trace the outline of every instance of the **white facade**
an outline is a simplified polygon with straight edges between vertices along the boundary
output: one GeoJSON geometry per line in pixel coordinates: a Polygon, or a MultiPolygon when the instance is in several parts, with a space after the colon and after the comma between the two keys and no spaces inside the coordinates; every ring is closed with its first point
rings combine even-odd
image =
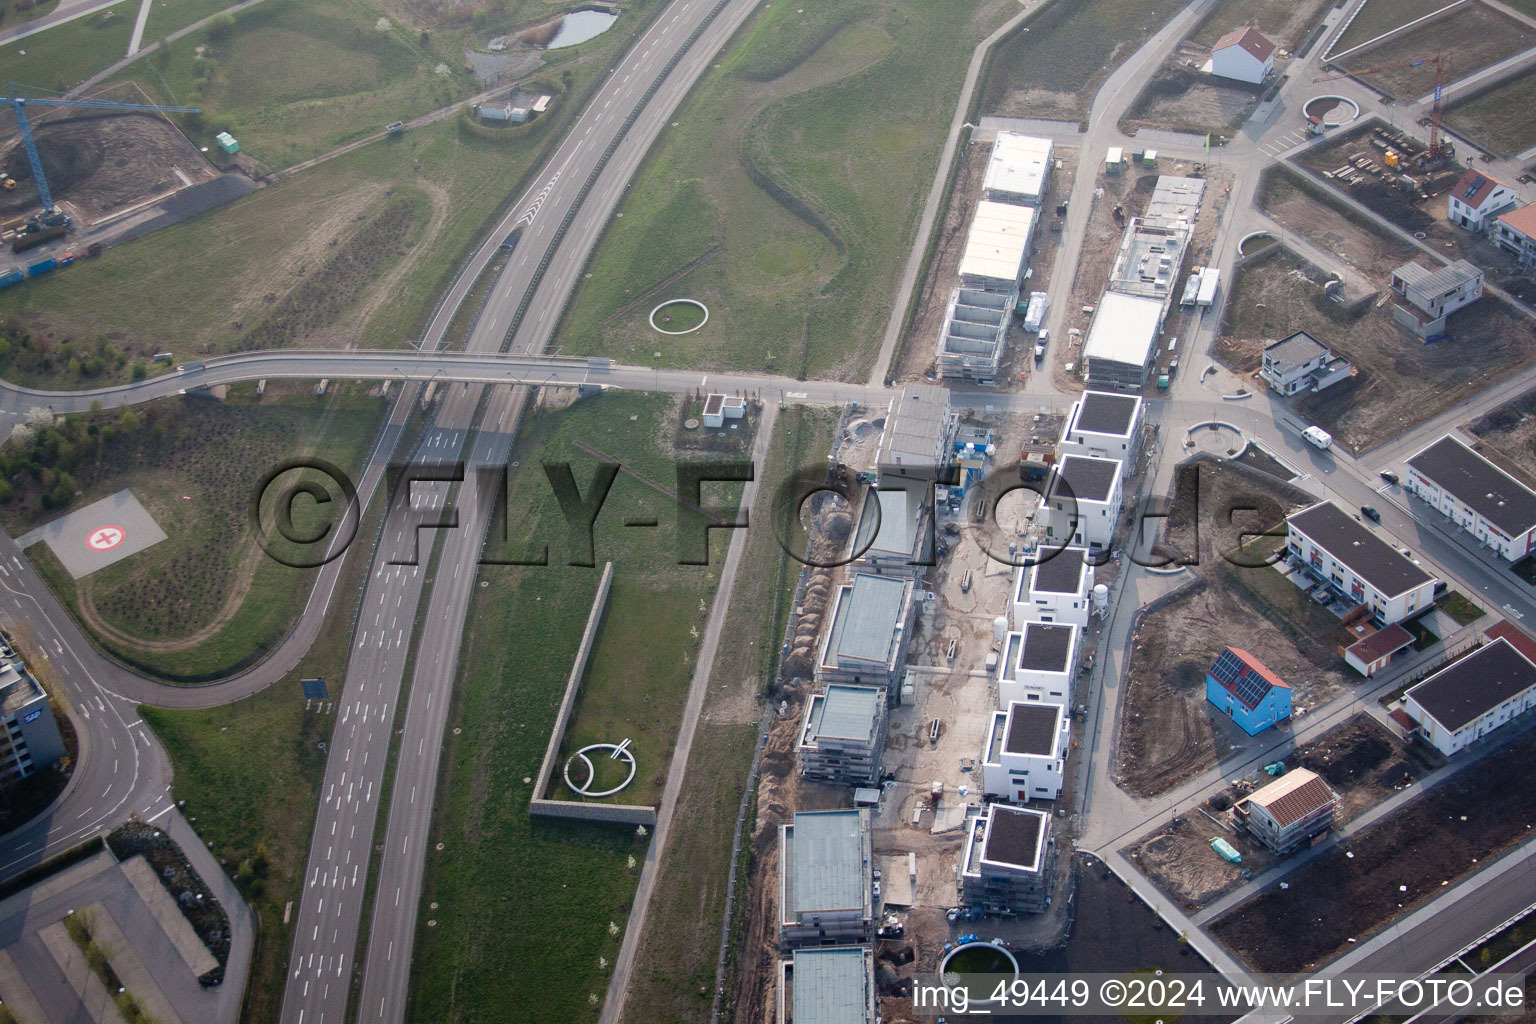
{"type": "Polygon", "coordinates": [[[1263,354],[1260,375],[1275,393],[1285,397],[1293,396],[1299,393],[1317,391],[1349,378],[1353,369],[1349,361],[1335,356],[1330,350],[1304,331],[1299,331],[1266,347],[1263,354]]]}
{"type": "Polygon", "coordinates": [[[1015,702],[1032,703],[1052,703],[1070,707],[1081,635],[1078,627],[1070,624],[1027,623],[1022,631],[1009,633],[1005,639],[999,664],[998,685],[998,705],[1005,709],[1015,702]]]}
{"type": "Polygon", "coordinates": [[[1274,60],[1274,46],[1254,29],[1238,29],[1219,39],[1213,49],[1210,65],[1210,72],[1217,76],[1253,84],[1261,84],[1273,70],[1274,60]]]}
{"type": "Polygon", "coordinates": [[[1017,292],[1027,266],[1035,214],[1033,207],[982,200],[978,202],[958,267],[958,272],[965,287],[1012,294],[1017,292]]]}
{"type": "Polygon", "coordinates": [[[1451,222],[1469,230],[1480,231],[1491,226],[1497,216],[1519,202],[1519,195],[1514,189],[1475,170],[1468,170],[1448,194],[1447,213],[1451,222]]]}
{"type": "Polygon", "coordinates": [[[1094,566],[1088,562],[1088,550],[1080,547],[1063,548],[1041,564],[1017,567],[1014,575],[1011,626],[1020,631],[1028,622],[1065,623],[1086,629],[1091,613],[1091,596],[1094,583],[1094,566]]]}
{"type": "Polygon", "coordinates": [[[1001,131],[995,140],[983,184],[983,193],[987,200],[1006,203],[1035,205],[1039,203],[1047,188],[1052,161],[1052,142],[1048,139],[1001,131]]]}
{"type": "Polygon", "coordinates": [[[1433,271],[1415,262],[1405,264],[1394,271],[1390,283],[1393,291],[1432,320],[1447,316],[1481,298],[1484,286],[1484,272],[1466,260],[1459,260],[1433,271]]]}
{"type": "Polygon", "coordinates": [[[1050,545],[1065,543],[1097,550],[1110,546],[1123,508],[1123,467],[1117,460],[1073,455],[1057,463],[1046,491],[1046,536],[1050,545]]]}
{"type": "Polygon", "coordinates": [[[994,712],[981,754],[984,791],[988,797],[1024,804],[1031,800],[1056,800],[1063,786],[1065,757],[1070,742],[1070,720],[1063,706],[1013,703],[1005,710],[994,712]]]}
{"type": "Polygon", "coordinates": [[[1083,393],[1069,411],[1058,447],[1058,456],[1075,455],[1111,459],[1128,464],[1138,455],[1144,407],[1140,396],[1089,390],[1083,393]]]}
{"type": "Polygon", "coordinates": [[[1397,623],[1427,608],[1433,603],[1435,579],[1336,506],[1325,501],[1288,517],[1288,554],[1292,561],[1304,567],[1346,599],[1368,606],[1382,624],[1397,623]]]}
{"type": "Polygon", "coordinates": [[[1530,554],[1536,544],[1536,493],[1449,434],[1407,459],[1404,486],[1486,547],[1496,550],[1506,561],[1515,562],[1530,554]]]}
{"type": "Polygon", "coordinates": [[[1438,671],[1406,692],[1402,710],[1417,724],[1423,737],[1441,753],[1450,756],[1536,707],[1536,667],[1506,639],[1498,639],[1438,671]]]}

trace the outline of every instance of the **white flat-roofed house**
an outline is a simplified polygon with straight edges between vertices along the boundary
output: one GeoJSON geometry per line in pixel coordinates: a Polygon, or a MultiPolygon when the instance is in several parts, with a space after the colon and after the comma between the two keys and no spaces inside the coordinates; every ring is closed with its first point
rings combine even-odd
{"type": "Polygon", "coordinates": [[[1332,502],[1320,502],[1288,517],[1287,554],[1293,564],[1303,568],[1345,600],[1368,607],[1378,625],[1397,623],[1431,607],[1436,579],[1332,502]]]}
{"type": "Polygon", "coordinates": [[[1052,142],[1048,139],[1009,132],[999,132],[993,146],[983,184],[983,194],[988,201],[1026,205],[1038,205],[1047,190],[1052,162],[1052,142]]]}
{"type": "Polygon", "coordinates": [[[779,826],[779,942],[784,951],[800,947],[866,943],[872,939],[874,916],[872,885],[872,839],[867,809],[796,812],[793,822],[779,826]]]}
{"type": "Polygon", "coordinates": [[[1403,711],[1417,724],[1419,733],[1442,754],[1450,756],[1530,710],[1536,703],[1536,667],[1510,640],[1501,637],[1448,665],[1408,690],[1403,699],[1403,711]]]}
{"type": "Polygon", "coordinates": [[[1109,291],[1104,294],[1095,311],[1083,349],[1088,385],[1095,387],[1109,387],[1136,391],[1145,385],[1154,354],[1165,308],[1159,299],[1109,291]]]}
{"type": "Polygon", "coordinates": [[[882,487],[888,477],[928,482],[936,481],[950,460],[955,421],[950,409],[950,394],[947,388],[934,384],[912,383],[903,386],[901,393],[892,399],[887,409],[885,425],[876,459],[876,467],[882,487]]]}
{"type": "Polygon", "coordinates": [[[1070,624],[1032,622],[1006,636],[1003,642],[998,672],[998,706],[1005,709],[1014,703],[1052,703],[1071,706],[1080,635],[1078,627],[1070,624]]]}
{"type": "Polygon", "coordinates": [[[1043,504],[1047,546],[1066,543],[1097,551],[1111,544],[1123,507],[1123,465],[1118,460],[1085,456],[1069,455],[1056,463],[1046,485],[1043,504]]]}
{"type": "Polygon", "coordinates": [[[1039,552],[1042,560],[1036,564],[1016,567],[1014,575],[1011,626],[1020,631],[1028,622],[1067,623],[1086,629],[1090,618],[1092,593],[1094,582],[1094,567],[1089,561],[1087,548],[1067,547],[1056,551],[1046,549],[1039,552]]]}
{"type": "Polygon", "coordinates": [[[1275,393],[1285,397],[1321,390],[1348,378],[1352,372],[1352,364],[1347,360],[1336,356],[1325,346],[1305,331],[1299,331],[1271,344],[1264,349],[1260,375],[1275,393]]]}
{"type": "Polygon", "coordinates": [[[1026,271],[1036,211],[1033,207],[984,200],[978,202],[957,269],[964,287],[1016,296],[1026,271]]]}
{"type": "Polygon", "coordinates": [[[1519,203],[1518,191],[1478,170],[1468,169],[1453,188],[1447,194],[1447,217],[1454,223],[1469,230],[1480,231],[1491,226],[1498,215],[1519,203]]]}
{"type": "Polygon", "coordinates": [[[1113,459],[1130,466],[1139,452],[1143,412],[1143,400],[1136,395],[1088,390],[1084,392],[1069,410],[1058,449],[1058,456],[1075,455],[1113,459]]]}
{"type": "Polygon", "coordinates": [[[987,796],[1012,802],[1026,803],[1032,800],[1054,800],[1059,797],[1063,784],[1066,753],[1070,740],[1070,719],[1063,705],[1016,702],[993,714],[981,753],[984,789],[987,796]]]}
{"type": "Polygon", "coordinates": [[[1405,489],[1430,505],[1480,543],[1498,552],[1506,561],[1515,562],[1531,553],[1536,542],[1536,492],[1448,433],[1406,460],[1405,489]]]}
{"type": "Polygon", "coordinates": [[[1050,833],[1051,817],[1046,811],[992,803],[984,814],[970,818],[959,857],[960,899],[966,907],[978,909],[993,917],[1042,912],[1050,902],[1055,860],[1055,842],[1050,833]]]}

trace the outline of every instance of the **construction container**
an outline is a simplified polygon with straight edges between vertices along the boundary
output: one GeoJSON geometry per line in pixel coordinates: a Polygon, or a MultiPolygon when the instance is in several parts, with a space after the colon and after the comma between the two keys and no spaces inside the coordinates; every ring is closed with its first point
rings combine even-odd
{"type": "Polygon", "coordinates": [[[219,132],[215,137],[215,141],[219,147],[225,154],[232,155],[236,154],[239,150],[239,146],[236,138],[227,132],[219,132]]]}
{"type": "Polygon", "coordinates": [[[62,237],[67,233],[67,224],[59,224],[19,235],[12,241],[12,251],[18,253],[37,247],[62,237]]]}
{"type": "Polygon", "coordinates": [[[0,288],[4,288],[19,283],[25,279],[25,274],[20,268],[16,268],[0,276],[0,288]]]}
{"type": "Polygon", "coordinates": [[[31,264],[27,267],[28,277],[36,277],[54,270],[59,266],[58,258],[50,257],[31,264]]]}

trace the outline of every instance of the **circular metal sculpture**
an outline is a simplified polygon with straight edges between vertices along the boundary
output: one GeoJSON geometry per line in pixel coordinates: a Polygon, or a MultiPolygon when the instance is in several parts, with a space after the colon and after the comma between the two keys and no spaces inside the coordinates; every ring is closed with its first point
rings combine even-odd
{"type": "Polygon", "coordinates": [[[619,744],[597,743],[588,745],[575,752],[565,763],[562,770],[565,783],[572,792],[588,798],[602,798],[614,795],[624,790],[634,779],[637,768],[635,757],[629,749],[628,739],[619,744]],[[627,761],[628,772],[622,782],[606,790],[594,791],[590,789],[596,778],[596,769],[588,755],[591,751],[609,751],[609,759],[627,761]],[[572,776],[572,765],[577,762],[585,767],[585,777],[579,786],[572,776]]]}

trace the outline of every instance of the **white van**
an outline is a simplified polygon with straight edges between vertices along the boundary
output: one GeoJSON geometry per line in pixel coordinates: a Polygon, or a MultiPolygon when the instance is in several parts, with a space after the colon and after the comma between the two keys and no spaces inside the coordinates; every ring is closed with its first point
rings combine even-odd
{"type": "Polygon", "coordinates": [[[1332,447],[1333,441],[1331,434],[1316,425],[1307,427],[1302,433],[1302,437],[1309,443],[1322,450],[1328,450],[1332,447]]]}

